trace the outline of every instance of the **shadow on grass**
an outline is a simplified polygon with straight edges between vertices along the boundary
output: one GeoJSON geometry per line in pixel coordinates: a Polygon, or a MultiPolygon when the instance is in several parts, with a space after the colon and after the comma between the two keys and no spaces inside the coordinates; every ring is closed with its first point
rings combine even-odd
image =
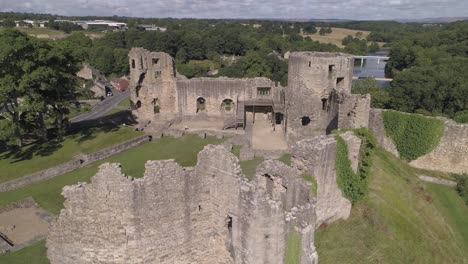
{"type": "Polygon", "coordinates": [[[28,145],[22,148],[15,148],[8,151],[3,154],[0,158],[3,159],[13,159],[12,163],[18,162],[31,159],[35,156],[48,156],[52,154],[63,146],[62,144],[63,140],[55,139],[45,143],[41,142],[35,142],[28,145]]]}

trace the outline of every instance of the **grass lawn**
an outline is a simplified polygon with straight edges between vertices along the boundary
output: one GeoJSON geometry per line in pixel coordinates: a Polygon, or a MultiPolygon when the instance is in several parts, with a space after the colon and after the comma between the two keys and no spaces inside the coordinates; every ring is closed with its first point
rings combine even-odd
{"type": "Polygon", "coordinates": [[[100,128],[87,129],[67,136],[60,142],[56,140],[50,141],[44,144],[33,144],[26,146],[19,151],[11,152],[6,152],[0,153],[0,182],[5,182],[25,175],[31,173],[52,167],[68,161],[74,156],[80,153],[91,153],[110,146],[136,137],[142,135],[142,133],[133,131],[130,127],[104,127],[100,128]]]}
{"type": "Polygon", "coordinates": [[[248,180],[249,181],[253,180],[255,175],[257,166],[265,160],[261,157],[256,157],[252,160],[242,161],[240,161],[240,166],[245,176],[248,180]]]}
{"type": "Polygon", "coordinates": [[[380,148],[376,152],[370,180],[370,189],[368,197],[353,208],[349,219],[345,221],[340,221],[328,226],[322,226],[316,233],[316,244],[321,263],[468,263],[468,208],[454,190],[447,187],[428,184],[418,180],[414,170],[405,163],[395,158],[380,148]]]}
{"type": "Polygon", "coordinates": [[[287,241],[285,254],[284,263],[287,264],[298,264],[300,263],[301,243],[301,236],[294,230],[290,230],[288,233],[287,237],[287,241]]]}
{"type": "Polygon", "coordinates": [[[0,263],[9,264],[48,264],[49,261],[46,254],[45,241],[40,241],[30,246],[15,252],[11,252],[0,255],[0,263]]]}
{"type": "Polygon", "coordinates": [[[130,106],[130,98],[128,98],[122,101],[118,104],[119,106],[126,107],[130,108],[131,104],[130,106]]]}
{"type": "Polygon", "coordinates": [[[45,209],[57,215],[63,207],[63,203],[64,199],[61,194],[63,186],[88,181],[96,173],[99,165],[106,162],[116,162],[121,163],[123,172],[134,177],[142,177],[144,172],[144,164],[149,160],[175,159],[181,166],[195,166],[198,152],[202,150],[205,145],[210,144],[218,144],[222,142],[222,139],[211,138],[203,139],[196,136],[188,136],[178,139],[168,137],[152,141],[146,144],[125,151],[100,162],[60,176],[10,191],[0,193],[0,207],[27,197],[31,196],[45,209]]]}

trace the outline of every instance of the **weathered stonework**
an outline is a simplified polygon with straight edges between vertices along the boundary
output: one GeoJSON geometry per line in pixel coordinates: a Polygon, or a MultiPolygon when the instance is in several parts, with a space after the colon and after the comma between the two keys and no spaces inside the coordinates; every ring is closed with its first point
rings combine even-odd
{"type": "Polygon", "coordinates": [[[246,78],[242,79],[226,78],[196,78],[188,79],[177,73],[173,60],[168,54],[160,52],[150,52],[141,48],[133,48],[129,54],[131,83],[130,87],[133,112],[141,122],[167,120],[172,118],[210,120],[210,118],[216,118],[225,122],[223,128],[244,127],[255,122],[255,113],[267,114],[272,126],[279,125],[285,132],[289,144],[308,137],[329,134],[333,129],[367,127],[370,104],[370,96],[351,95],[351,85],[354,59],[352,55],[339,53],[307,52],[292,52],[289,61],[289,87],[283,87],[266,78],[246,78]]]}
{"type": "Polygon", "coordinates": [[[319,135],[329,134],[332,130],[340,128],[353,128],[363,126],[364,128],[367,124],[361,120],[365,119],[365,112],[369,110],[369,103],[365,99],[363,104],[359,96],[351,95],[351,89],[353,66],[354,59],[352,55],[339,53],[307,52],[293,52],[290,56],[289,60],[288,79],[288,86],[285,90],[286,94],[287,124],[287,140],[291,144],[299,140],[319,135]],[[351,119],[356,120],[347,122],[340,119],[351,119]]]}
{"type": "Polygon", "coordinates": [[[118,164],[103,164],[89,184],[80,184],[64,188],[65,206],[57,220],[52,224],[47,242],[48,256],[52,264],[118,263],[282,263],[285,253],[287,233],[294,228],[301,236],[301,263],[317,263],[317,256],[313,243],[315,224],[315,201],[310,192],[311,184],[301,178],[299,171],[278,161],[269,160],[259,166],[254,180],[248,183],[242,175],[237,158],[223,147],[210,145],[199,153],[197,165],[191,168],[183,168],[172,160],[147,162],[145,176],[140,179],[132,179],[122,174],[118,164]]]}
{"type": "MultiPolygon", "coordinates": [[[[410,162],[410,165],[418,168],[432,170],[454,173],[468,173],[468,125],[457,123],[449,119],[438,117],[438,119],[443,120],[445,126],[443,134],[438,145],[431,151],[427,154],[417,159],[410,162]]],[[[383,109],[371,109],[369,119],[369,129],[373,131],[378,142],[382,147],[396,156],[399,157],[398,151],[395,145],[391,139],[385,135],[385,132],[383,120],[383,109]]]]}
{"type": "Polygon", "coordinates": [[[369,116],[369,129],[373,132],[376,139],[380,146],[381,146],[386,150],[394,155],[399,158],[399,153],[395,145],[392,140],[388,137],[386,136],[385,131],[383,120],[383,116],[382,114],[384,110],[380,109],[375,109],[373,107],[370,111],[369,116]]]}
{"type": "Polygon", "coordinates": [[[342,133],[338,135],[346,142],[348,150],[348,158],[351,162],[351,167],[355,173],[358,171],[359,162],[359,158],[361,145],[362,140],[359,137],[355,136],[353,132],[349,131],[342,133]]]}
{"type": "Polygon", "coordinates": [[[453,173],[468,173],[468,124],[460,124],[445,118],[438,118],[444,121],[445,125],[444,132],[437,147],[425,155],[415,160],[410,162],[412,166],[423,169],[443,171],[453,173]]]}
{"type": "Polygon", "coordinates": [[[298,169],[304,174],[313,176],[317,182],[317,206],[316,210],[317,216],[317,227],[323,223],[330,223],[340,219],[348,219],[351,208],[351,202],[343,197],[342,193],[337,184],[336,178],[337,178],[335,165],[336,159],[336,141],[332,135],[328,136],[319,136],[309,139],[302,140],[293,145],[292,150],[292,166],[298,169]]]}

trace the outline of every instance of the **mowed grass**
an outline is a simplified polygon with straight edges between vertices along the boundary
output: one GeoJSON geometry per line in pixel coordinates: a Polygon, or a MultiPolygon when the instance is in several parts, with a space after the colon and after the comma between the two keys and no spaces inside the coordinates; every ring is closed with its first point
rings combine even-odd
{"type": "Polygon", "coordinates": [[[17,28],[18,30],[23,32],[29,35],[39,38],[63,38],[67,36],[67,34],[61,31],[51,29],[47,28],[17,28]]]}
{"type": "Polygon", "coordinates": [[[328,226],[322,226],[316,233],[316,244],[321,263],[468,263],[468,208],[452,188],[427,184],[417,179],[415,170],[383,150],[377,148],[370,180],[370,191],[367,198],[353,208],[349,219],[345,221],[341,220],[328,226]]]}
{"type": "Polygon", "coordinates": [[[40,241],[30,246],[15,252],[10,252],[0,255],[0,263],[9,264],[49,264],[49,261],[47,257],[46,252],[45,241],[40,241]]]}
{"type": "Polygon", "coordinates": [[[202,150],[205,145],[210,144],[220,144],[224,140],[213,138],[202,139],[196,136],[187,136],[179,139],[171,138],[162,138],[120,153],[100,162],[60,176],[10,191],[0,193],[0,207],[25,198],[31,196],[45,209],[57,215],[63,207],[63,203],[64,199],[61,194],[63,186],[74,184],[78,182],[89,182],[90,178],[96,173],[99,165],[106,162],[116,162],[121,164],[123,172],[128,175],[135,177],[142,177],[144,172],[144,166],[147,160],[152,160],[175,159],[181,166],[195,166],[198,152],[202,150]]]}
{"type": "Polygon", "coordinates": [[[118,143],[123,142],[142,135],[142,132],[137,132],[129,127],[103,127],[99,128],[88,129],[66,136],[63,141],[53,140],[43,144],[33,144],[24,147],[19,151],[9,151],[0,153],[0,183],[8,181],[25,175],[52,167],[71,160],[76,155],[80,153],[91,153],[118,143]]]}
{"type": "Polygon", "coordinates": [[[285,264],[298,264],[300,263],[301,251],[301,236],[294,230],[290,230],[287,235],[287,241],[285,254],[284,261],[285,264]]]}
{"type": "Polygon", "coordinates": [[[332,28],[332,33],[321,36],[319,33],[320,27],[317,27],[317,33],[313,34],[303,34],[304,37],[310,36],[313,40],[318,41],[322,43],[329,43],[334,44],[341,48],[343,48],[342,41],[346,36],[350,35],[354,37],[355,37],[357,32],[362,32],[362,34],[361,38],[365,39],[370,33],[370,31],[356,30],[347,29],[341,28],[332,28]]]}

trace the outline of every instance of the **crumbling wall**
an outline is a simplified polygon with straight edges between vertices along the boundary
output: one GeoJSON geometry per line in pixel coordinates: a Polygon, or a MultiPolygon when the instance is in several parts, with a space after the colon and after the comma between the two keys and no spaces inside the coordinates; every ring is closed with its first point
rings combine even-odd
{"type": "Polygon", "coordinates": [[[440,118],[445,122],[445,126],[443,135],[437,147],[427,154],[415,160],[410,162],[412,166],[423,169],[443,171],[453,173],[468,173],[468,124],[460,124],[445,118],[440,118]]]}
{"type": "Polygon", "coordinates": [[[323,223],[330,223],[340,219],[348,219],[351,208],[351,202],[343,197],[342,192],[338,186],[336,179],[337,179],[335,163],[336,163],[336,141],[332,135],[328,136],[318,136],[313,138],[302,140],[292,146],[292,165],[303,173],[314,177],[317,182],[317,205],[316,209],[317,217],[317,226],[323,223]]]}
{"type": "Polygon", "coordinates": [[[369,118],[371,98],[369,94],[364,95],[356,94],[345,94],[343,100],[339,107],[338,128],[342,129],[343,128],[353,129],[358,128],[367,128],[369,125],[369,118]]]}
{"type": "Polygon", "coordinates": [[[346,142],[348,150],[348,158],[351,162],[351,166],[352,170],[356,173],[358,171],[360,150],[362,141],[359,137],[357,137],[352,131],[348,131],[340,134],[338,135],[346,142]]]}
{"type": "Polygon", "coordinates": [[[64,188],[65,206],[57,220],[52,224],[47,242],[48,256],[52,264],[111,263],[282,263],[286,244],[286,235],[290,227],[300,231],[302,239],[301,263],[316,263],[317,256],[313,243],[313,232],[315,225],[315,201],[310,193],[311,184],[300,178],[298,171],[278,161],[268,161],[259,167],[255,180],[249,183],[243,177],[237,158],[223,147],[210,145],[199,153],[197,165],[192,168],[183,168],[172,160],[147,162],[145,176],[139,180],[123,176],[118,164],[103,164],[89,184],[80,184],[64,188]]]}
{"type": "Polygon", "coordinates": [[[288,79],[288,86],[286,92],[287,124],[287,136],[288,142],[292,143],[305,138],[320,135],[328,134],[334,129],[338,128],[338,111],[340,102],[344,94],[349,94],[351,90],[352,75],[353,69],[353,57],[347,54],[337,53],[307,52],[293,52],[290,56],[289,62],[288,79]]]}
{"type": "Polygon", "coordinates": [[[134,114],[141,119],[148,120],[152,120],[156,118],[163,119],[169,119],[174,117],[177,111],[176,80],[176,75],[175,64],[172,57],[168,54],[163,52],[150,52],[142,48],[133,48],[129,53],[130,77],[130,97],[134,114]]]}
{"type": "Polygon", "coordinates": [[[380,146],[381,146],[386,150],[394,155],[399,158],[400,157],[397,149],[396,146],[390,138],[386,136],[385,131],[383,120],[383,116],[382,114],[384,110],[380,109],[375,109],[373,107],[370,111],[369,116],[369,129],[373,132],[376,139],[380,146]]]}
{"type": "Polygon", "coordinates": [[[237,101],[244,101],[257,98],[257,87],[267,87],[271,88],[270,98],[279,101],[281,88],[277,86],[274,82],[266,78],[260,78],[238,79],[220,77],[222,78],[195,78],[188,80],[181,80],[177,81],[177,87],[178,105],[179,113],[184,116],[189,116],[203,113],[209,116],[220,116],[224,115],[235,114],[237,101]],[[232,100],[233,104],[230,111],[227,111],[221,107],[224,99],[232,100]],[[197,99],[203,98],[205,102],[203,110],[197,109],[197,99]]]}

